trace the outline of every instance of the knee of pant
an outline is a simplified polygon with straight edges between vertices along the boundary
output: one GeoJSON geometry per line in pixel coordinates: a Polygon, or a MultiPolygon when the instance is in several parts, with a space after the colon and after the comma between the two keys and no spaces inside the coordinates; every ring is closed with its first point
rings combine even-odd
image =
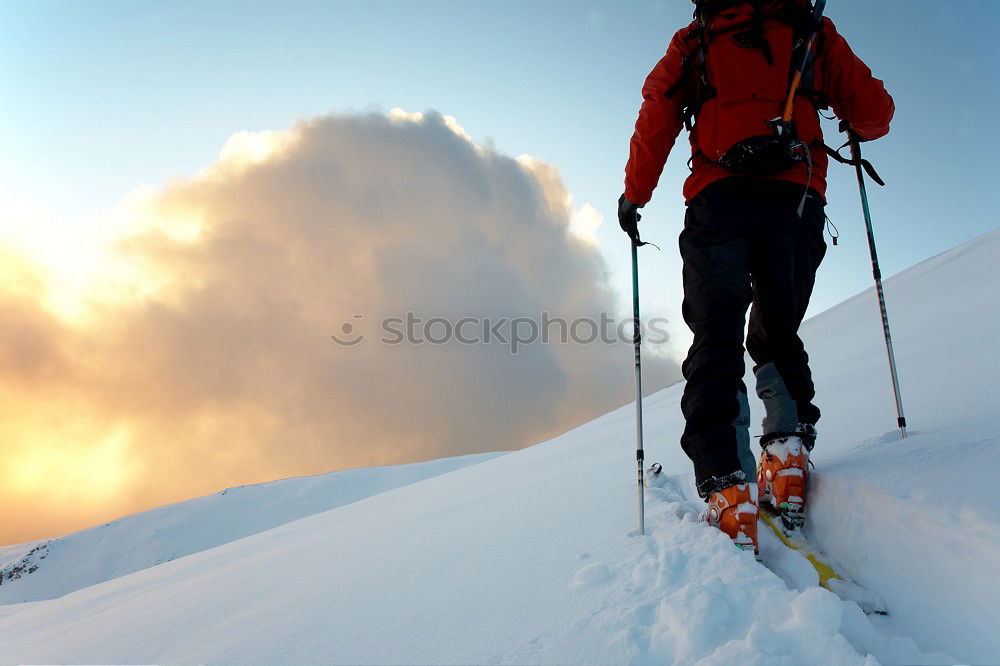
{"type": "Polygon", "coordinates": [[[783,334],[773,335],[769,331],[766,343],[762,344],[748,340],[747,346],[756,365],[761,366],[766,364],[782,366],[786,370],[799,363],[804,351],[804,345],[796,334],[787,335],[783,334]]]}
{"type": "Polygon", "coordinates": [[[708,316],[688,320],[687,323],[697,339],[736,343],[742,347],[744,338],[744,320],[742,316],[735,316],[729,312],[721,314],[708,313],[708,316]]]}
{"type": "Polygon", "coordinates": [[[773,361],[773,355],[770,350],[767,340],[764,336],[748,333],[746,340],[746,348],[751,357],[756,365],[760,366],[769,363],[773,361]]]}

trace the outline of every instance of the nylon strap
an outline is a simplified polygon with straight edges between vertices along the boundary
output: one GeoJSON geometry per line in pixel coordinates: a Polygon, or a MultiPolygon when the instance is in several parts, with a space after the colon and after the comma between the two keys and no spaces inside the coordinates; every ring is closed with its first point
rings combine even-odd
{"type": "Polygon", "coordinates": [[[849,158],[844,157],[839,151],[850,145],[850,140],[839,148],[835,149],[829,146],[824,143],[820,143],[826,154],[839,163],[851,166],[861,166],[872,180],[881,186],[885,186],[885,183],[868,160],[863,158],[859,161],[849,158]]]}

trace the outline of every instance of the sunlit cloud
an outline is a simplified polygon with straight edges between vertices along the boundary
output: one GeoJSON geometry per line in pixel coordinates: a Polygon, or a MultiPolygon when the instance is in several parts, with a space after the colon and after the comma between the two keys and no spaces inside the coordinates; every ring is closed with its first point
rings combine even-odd
{"type": "Polygon", "coordinates": [[[603,221],[603,215],[590,204],[586,203],[578,209],[574,210],[570,222],[570,230],[573,235],[582,240],[594,245],[598,244],[596,233],[603,221]]]}
{"type": "Polygon", "coordinates": [[[603,215],[589,203],[585,203],[577,209],[572,194],[563,187],[561,176],[556,168],[530,155],[520,155],[515,160],[542,184],[547,205],[554,214],[568,217],[570,233],[579,240],[593,246],[599,245],[596,233],[603,221],[603,215]]]}
{"type": "Polygon", "coordinates": [[[215,175],[217,171],[245,169],[280,157],[280,155],[293,147],[299,135],[292,130],[282,131],[265,131],[256,132],[242,131],[231,136],[221,149],[218,161],[203,172],[202,177],[215,175]]]}
{"type": "MultiPolygon", "coordinates": [[[[63,532],[121,514],[233,485],[342,468],[413,461],[461,453],[516,448],[542,440],[631,399],[630,350],[627,345],[530,345],[514,355],[503,345],[384,345],[375,340],[380,320],[411,312],[424,317],[537,317],[542,311],[570,319],[621,311],[595,243],[600,214],[587,204],[576,206],[555,168],[531,157],[511,158],[473,141],[453,118],[394,110],[386,115],[330,116],[304,121],[285,131],[237,133],[226,142],[217,161],[192,177],[134,193],[75,237],[77,251],[49,240],[69,225],[9,196],[2,201],[20,222],[0,229],[0,310],[6,329],[0,344],[0,439],[6,464],[0,467],[0,501],[13,518],[0,526],[0,543],[63,532]],[[330,339],[349,322],[370,338],[348,349],[330,339]],[[35,231],[15,242],[19,230],[33,224],[35,231]]],[[[650,355],[651,388],[679,377],[675,364],[650,355]]]]}

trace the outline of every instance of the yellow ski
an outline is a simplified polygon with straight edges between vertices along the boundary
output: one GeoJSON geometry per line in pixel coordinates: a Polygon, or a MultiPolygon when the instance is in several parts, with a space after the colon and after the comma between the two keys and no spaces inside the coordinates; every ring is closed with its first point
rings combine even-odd
{"type": "Polygon", "coordinates": [[[821,586],[830,589],[829,581],[833,579],[844,580],[831,566],[825,562],[805,544],[793,542],[776,523],[774,517],[766,511],[761,510],[759,515],[788,548],[798,551],[810,562],[817,572],[821,586]]]}
{"type": "Polygon", "coordinates": [[[774,515],[762,509],[758,514],[785,546],[800,553],[814,568],[818,575],[820,585],[836,594],[843,599],[857,603],[866,614],[877,614],[886,615],[887,611],[884,603],[879,596],[859,586],[846,576],[839,573],[828,563],[802,538],[791,538],[781,528],[774,515]]]}

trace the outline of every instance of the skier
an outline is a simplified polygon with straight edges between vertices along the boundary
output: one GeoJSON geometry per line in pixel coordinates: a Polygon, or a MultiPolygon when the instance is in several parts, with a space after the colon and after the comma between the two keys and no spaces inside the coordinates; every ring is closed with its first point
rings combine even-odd
{"type": "Polygon", "coordinates": [[[741,547],[757,551],[758,500],[770,502],[790,530],[802,525],[809,460],[820,415],[806,353],[798,333],[826,247],[823,236],[827,163],[817,110],[829,107],[860,141],[886,136],[894,111],[893,99],[828,20],[806,0],[695,0],[695,21],[675,34],[665,54],[646,79],[626,169],[625,190],[618,203],[621,228],[638,244],[638,209],[649,201],[680,128],[688,128],[692,154],[683,193],[687,208],[679,243],[683,266],[683,317],[695,337],[682,368],[687,383],[681,405],[686,424],[680,443],[693,462],[698,494],[707,501],[706,520],[726,532],[741,547]],[[750,450],[749,413],[744,376],[744,328],[747,308],[751,309],[745,344],[754,363],[757,393],[765,405],[760,468],[750,450]]]}

